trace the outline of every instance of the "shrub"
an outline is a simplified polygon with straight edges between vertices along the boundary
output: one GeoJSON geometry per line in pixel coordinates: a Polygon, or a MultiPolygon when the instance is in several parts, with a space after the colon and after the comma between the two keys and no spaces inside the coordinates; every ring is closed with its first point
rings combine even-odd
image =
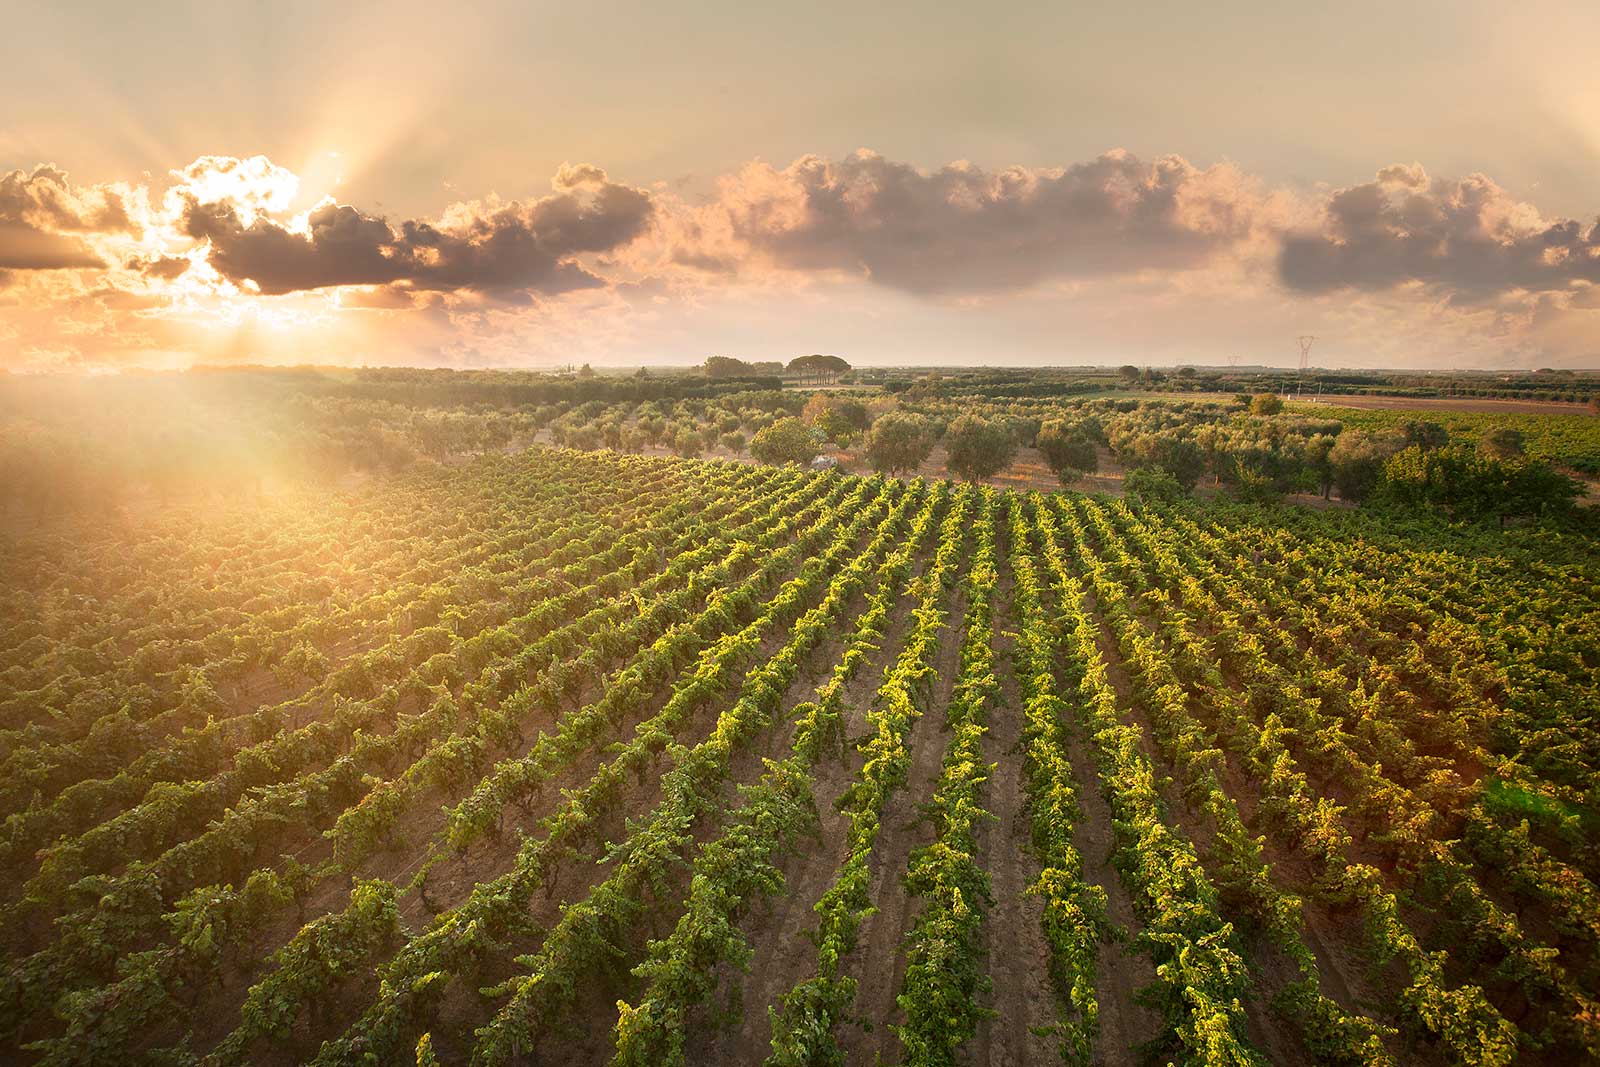
{"type": "Polygon", "coordinates": [[[1274,393],[1258,393],[1253,396],[1250,403],[1250,409],[1252,414],[1260,416],[1273,416],[1279,414],[1283,411],[1283,400],[1274,393]]]}
{"type": "Polygon", "coordinates": [[[1147,466],[1129,472],[1124,481],[1125,494],[1131,499],[1141,503],[1178,501],[1186,495],[1185,489],[1172,473],[1158,466],[1147,466]]]}

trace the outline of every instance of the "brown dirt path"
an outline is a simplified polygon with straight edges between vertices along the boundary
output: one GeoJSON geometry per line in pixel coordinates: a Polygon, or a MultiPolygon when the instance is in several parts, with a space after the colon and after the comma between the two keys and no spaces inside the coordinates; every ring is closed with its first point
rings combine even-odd
{"type": "MultiPolygon", "coordinates": [[[[902,942],[921,901],[906,892],[903,881],[911,852],[932,840],[932,828],[922,818],[921,809],[931,795],[941,768],[944,749],[943,712],[951,697],[959,665],[959,648],[963,629],[959,622],[947,622],[941,631],[935,671],[939,681],[923,715],[913,724],[908,741],[912,759],[906,782],[889,800],[883,813],[880,835],[873,851],[872,897],[879,909],[862,924],[856,949],[845,962],[845,968],[859,979],[855,1013],[871,1027],[846,1027],[839,1039],[848,1063],[893,1062],[898,1056],[900,1043],[888,1024],[903,1022],[904,1016],[895,1001],[906,966],[902,942]]],[[[961,620],[965,609],[965,596],[957,590],[948,598],[946,620],[961,620]]]]}
{"type": "Polygon", "coordinates": [[[990,874],[993,901],[983,925],[992,990],[987,1005],[996,1015],[980,1021],[970,1049],[972,1063],[1040,1065],[1060,1062],[1054,1039],[1033,1032],[1057,1021],[1055,994],[1049,975],[1049,952],[1041,925],[1043,901],[1026,893],[1039,874],[1039,863],[1028,849],[1029,819],[1021,756],[1022,704],[1011,655],[1016,639],[1009,632],[1013,581],[1008,568],[1003,568],[997,592],[995,643],[999,696],[989,713],[985,758],[996,765],[987,784],[985,805],[996,818],[982,827],[977,837],[980,862],[990,874]]]}
{"type": "MultiPolygon", "coordinates": [[[[771,1024],[767,1009],[815,969],[816,953],[807,935],[816,926],[815,904],[832,884],[838,868],[845,858],[848,822],[834,806],[860,772],[864,760],[852,744],[841,759],[824,758],[813,771],[813,792],[819,816],[818,834],[780,864],[785,880],[784,893],[747,916],[741,927],[755,953],[747,970],[724,969],[723,981],[740,1016],[731,1026],[717,1026],[712,1019],[697,1028],[685,1050],[690,1063],[759,1063],[770,1052],[771,1024]]],[[[876,652],[844,689],[845,737],[857,738],[867,730],[864,714],[887,670],[899,655],[914,620],[909,609],[893,615],[876,652]]]]}

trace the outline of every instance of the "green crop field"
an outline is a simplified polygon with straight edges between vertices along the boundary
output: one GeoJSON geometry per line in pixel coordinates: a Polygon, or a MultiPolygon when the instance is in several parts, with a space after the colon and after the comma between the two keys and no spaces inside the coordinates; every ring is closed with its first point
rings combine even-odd
{"type": "Polygon", "coordinates": [[[1600,417],[1590,414],[1546,414],[1458,411],[1436,408],[1416,409],[1361,410],[1325,404],[1313,406],[1297,406],[1296,410],[1311,417],[1335,420],[1349,427],[1371,431],[1393,431],[1411,422],[1432,422],[1441,425],[1453,437],[1476,444],[1492,431],[1508,429],[1523,434],[1528,455],[1592,476],[1600,474],[1600,417]]]}
{"type": "Polygon", "coordinates": [[[40,1063],[1066,1063],[1155,1061],[1191,1064],[1571,1063],[1600,1053],[1600,853],[1597,849],[1600,559],[1581,533],[1455,525],[1361,510],[1320,513],[1015,491],[967,483],[541,448],[419,469],[358,487],[182,503],[108,523],[89,517],[11,531],[0,545],[0,721],[4,1059],[40,1063]]]}

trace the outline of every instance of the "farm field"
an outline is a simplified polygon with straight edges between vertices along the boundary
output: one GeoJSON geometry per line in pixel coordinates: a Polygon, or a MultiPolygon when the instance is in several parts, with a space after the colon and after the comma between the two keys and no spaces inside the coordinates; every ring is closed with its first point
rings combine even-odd
{"type": "Polygon", "coordinates": [[[951,5],[910,19],[874,6],[458,4],[282,5],[93,3],[12,5],[0,58],[0,532],[0,1067],[1600,1067],[1600,232],[1592,103],[1600,3],[1385,5],[1380,23],[1305,4],[1151,15],[1131,5],[951,5]]]}
{"type": "Polygon", "coordinates": [[[1,1061],[24,1063],[592,1064],[823,1063],[1544,1064],[1600,1057],[1600,723],[1600,561],[1589,538],[1556,530],[1451,526],[1426,516],[1155,502],[744,464],[537,447],[332,490],[193,502],[110,523],[89,517],[0,540],[1,1061]]]}
{"type": "Polygon", "coordinates": [[[1401,409],[1418,411],[1467,412],[1486,414],[1589,415],[1583,405],[1573,402],[1495,398],[1370,396],[1327,394],[1318,399],[1320,403],[1341,407],[1377,410],[1401,409]]]}
{"type": "Polygon", "coordinates": [[[1529,454],[1589,476],[1600,475],[1600,417],[1565,406],[1565,413],[1553,411],[1556,406],[1500,401],[1446,401],[1429,404],[1414,399],[1401,404],[1371,404],[1345,403],[1346,397],[1335,403],[1296,406],[1296,410],[1339,421],[1353,428],[1376,430],[1392,428],[1408,420],[1431,419],[1441,424],[1452,436],[1475,442],[1494,429],[1509,428],[1523,434],[1529,443],[1529,454]]]}

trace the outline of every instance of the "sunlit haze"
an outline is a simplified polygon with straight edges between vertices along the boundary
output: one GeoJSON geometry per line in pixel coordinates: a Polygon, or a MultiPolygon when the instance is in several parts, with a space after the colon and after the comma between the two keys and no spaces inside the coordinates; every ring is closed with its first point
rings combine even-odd
{"type": "Polygon", "coordinates": [[[1600,0],[991,3],[48,0],[8,6],[0,49],[0,1067],[978,1067],[1577,1067],[1600,1057],[1600,0]]]}

